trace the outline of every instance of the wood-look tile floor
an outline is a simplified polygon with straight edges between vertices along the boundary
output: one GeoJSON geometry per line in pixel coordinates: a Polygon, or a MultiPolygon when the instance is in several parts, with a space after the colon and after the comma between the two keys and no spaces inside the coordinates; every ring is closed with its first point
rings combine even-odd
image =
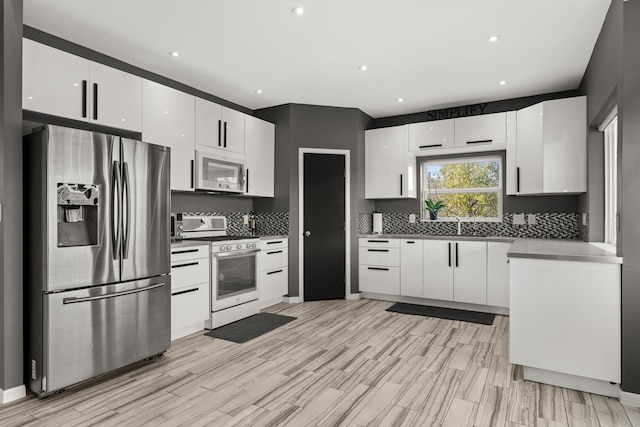
{"type": "Polygon", "coordinates": [[[312,302],[297,304],[280,304],[265,311],[298,317],[295,321],[245,344],[237,344],[196,334],[174,342],[170,350],[155,361],[141,363],[42,400],[32,395],[20,401],[0,407],[0,425],[78,426],[82,425],[171,426],[431,426],[639,426],[640,412],[637,408],[623,407],[618,400],[522,380],[522,367],[508,364],[508,317],[497,316],[493,326],[488,326],[386,312],[389,302],[362,300],[312,302]]]}

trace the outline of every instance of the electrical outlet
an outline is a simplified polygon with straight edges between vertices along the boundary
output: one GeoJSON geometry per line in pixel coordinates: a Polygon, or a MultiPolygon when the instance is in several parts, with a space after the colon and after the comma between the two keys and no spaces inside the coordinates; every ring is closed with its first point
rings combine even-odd
{"type": "Polygon", "coordinates": [[[247,215],[243,215],[243,225],[249,225],[249,216],[247,215]]]}
{"type": "Polygon", "coordinates": [[[513,224],[516,225],[523,225],[526,223],[525,220],[525,215],[523,214],[514,214],[513,217],[513,224]]]}
{"type": "Polygon", "coordinates": [[[536,215],[534,214],[528,214],[527,217],[527,221],[528,225],[536,225],[536,215]]]}
{"type": "Polygon", "coordinates": [[[416,215],[414,214],[410,214],[409,217],[409,223],[416,223],[416,215]]]}

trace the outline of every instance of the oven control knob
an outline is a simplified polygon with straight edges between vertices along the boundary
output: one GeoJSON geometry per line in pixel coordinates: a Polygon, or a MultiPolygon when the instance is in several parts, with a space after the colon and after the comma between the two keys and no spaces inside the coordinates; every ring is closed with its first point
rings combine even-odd
{"type": "Polygon", "coordinates": [[[220,246],[220,250],[221,252],[225,251],[225,247],[224,246],[220,246]]]}
{"type": "Polygon", "coordinates": [[[255,248],[257,246],[256,243],[252,243],[251,246],[253,248],[255,248]]]}
{"type": "Polygon", "coordinates": [[[239,245],[236,245],[236,249],[242,249],[242,245],[241,244],[237,244],[239,245]]]}
{"type": "Polygon", "coordinates": [[[247,243],[246,246],[247,250],[249,248],[251,248],[251,244],[249,243],[247,243]]]}
{"type": "Polygon", "coordinates": [[[227,245],[226,248],[226,250],[232,250],[232,247],[229,245],[227,245]]]}

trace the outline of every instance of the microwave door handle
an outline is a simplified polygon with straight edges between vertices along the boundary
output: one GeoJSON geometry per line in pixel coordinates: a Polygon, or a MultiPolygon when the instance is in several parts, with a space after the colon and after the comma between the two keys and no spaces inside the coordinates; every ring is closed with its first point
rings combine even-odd
{"type": "Polygon", "coordinates": [[[111,211],[111,219],[113,258],[115,260],[119,259],[120,255],[120,244],[121,230],[120,226],[121,220],[120,190],[121,186],[120,177],[120,164],[118,161],[114,161],[112,165],[112,172],[111,183],[112,193],[111,204],[112,202],[111,211]]]}
{"type": "Polygon", "coordinates": [[[131,197],[130,178],[129,174],[128,163],[124,162],[123,165],[123,194],[126,190],[126,221],[123,222],[123,251],[122,258],[127,260],[129,252],[130,235],[131,223],[131,197]]]}

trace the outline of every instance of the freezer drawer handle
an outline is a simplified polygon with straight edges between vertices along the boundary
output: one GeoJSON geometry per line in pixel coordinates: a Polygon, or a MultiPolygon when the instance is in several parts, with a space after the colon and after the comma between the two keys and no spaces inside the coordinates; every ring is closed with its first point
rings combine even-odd
{"type": "Polygon", "coordinates": [[[63,304],[70,304],[77,303],[86,302],[104,299],[116,297],[148,291],[165,286],[165,282],[157,284],[148,286],[142,288],[119,292],[109,294],[105,295],[85,297],[80,298],[74,297],[63,298],[63,304]]]}
{"type": "Polygon", "coordinates": [[[268,255],[282,253],[284,252],[281,250],[277,250],[279,251],[273,251],[265,253],[268,255]]]}
{"type": "Polygon", "coordinates": [[[200,289],[198,288],[194,288],[192,289],[176,292],[171,294],[172,296],[176,296],[185,294],[189,293],[196,292],[200,289]]]}
{"type": "Polygon", "coordinates": [[[371,252],[389,252],[389,250],[387,249],[369,249],[366,251],[371,252]]]}
{"type": "Polygon", "coordinates": [[[198,265],[199,265],[199,262],[192,262],[190,263],[182,264],[171,266],[172,269],[191,266],[198,265]]]}

